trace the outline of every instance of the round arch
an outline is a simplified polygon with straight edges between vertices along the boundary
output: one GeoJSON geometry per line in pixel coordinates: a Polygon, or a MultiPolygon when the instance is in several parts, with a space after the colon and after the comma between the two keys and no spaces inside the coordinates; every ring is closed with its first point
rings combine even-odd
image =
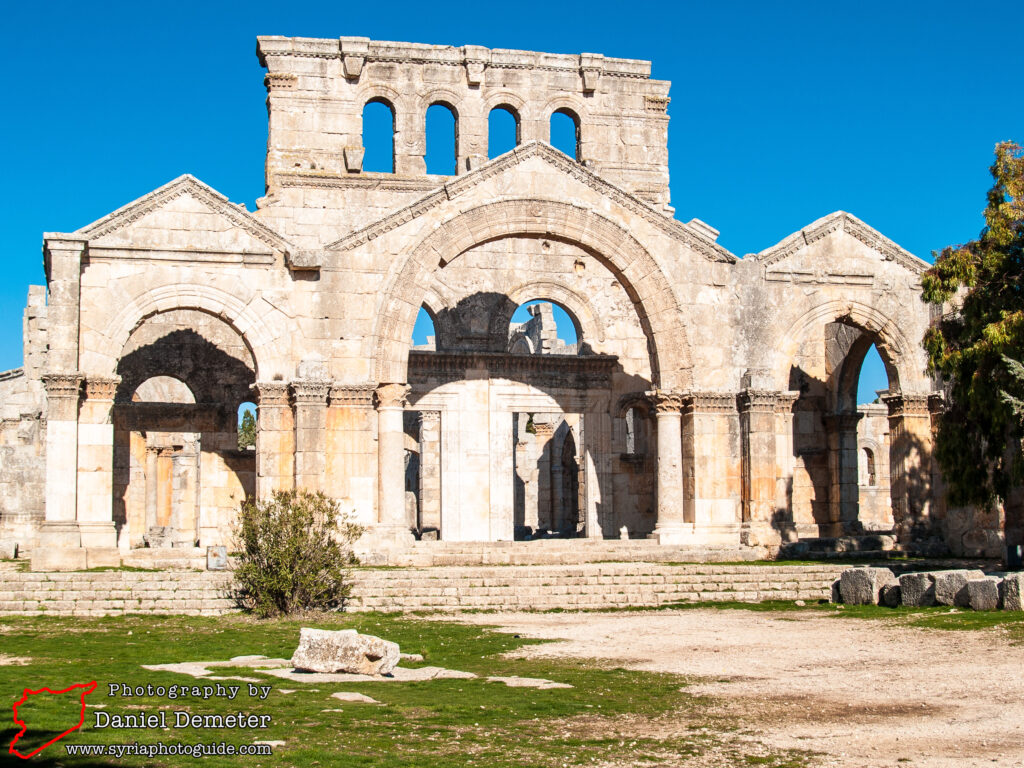
{"type": "Polygon", "coordinates": [[[379,383],[406,381],[409,342],[415,318],[433,274],[473,246],[511,236],[540,236],[568,241],[588,250],[611,270],[631,300],[647,337],[653,382],[663,389],[687,389],[692,383],[692,366],[689,345],[677,300],[666,277],[648,251],[622,227],[592,211],[559,201],[543,199],[513,199],[484,204],[463,212],[437,226],[399,259],[384,294],[375,332],[376,355],[375,374],[379,383]]]}
{"type": "Polygon", "coordinates": [[[246,302],[236,296],[211,286],[192,284],[178,284],[152,289],[129,300],[109,322],[96,343],[90,343],[83,351],[83,369],[95,375],[110,376],[114,374],[123,349],[133,331],[153,315],[172,310],[196,310],[212,315],[225,322],[238,333],[253,359],[257,378],[286,373],[284,363],[274,345],[279,338],[299,338],[298,328],[292,328],[282,312],[263,302],[257,312],[252,302],[246,302]]]}
{"type": "Polygon", "coordinates": [[[915,373],[913,347],[895,322],[879,309],[860,302],[835,300],[816,305],[785,326],[789,329],[783,337],[773,370],[773,378],[780,392],[788,389],[790,366],[800,347],[814,329],[833,322],[845,323],[864,332],[868,335],[858,343],[864,348],[855,352],[862,357],[873,343],[876,347],[889,375],[891,387],[895,392],[917,382],[919,378],[915,373]]]}
{"type": "Polygon", "coordinates": [[[589,301],[566,285],[555,281],[544,280],[523,283],[505,293],[507,300],[492,317],[489,333],[494,349],[504,348],[507,344],[508,329],[515,311],[525,302],[533,300],[547,300],[561,305],[567,312],[577,325],[577,343],[582,343],[595,341],[603,342],[605,338],[604,325],[599,314],[589,301]]]}

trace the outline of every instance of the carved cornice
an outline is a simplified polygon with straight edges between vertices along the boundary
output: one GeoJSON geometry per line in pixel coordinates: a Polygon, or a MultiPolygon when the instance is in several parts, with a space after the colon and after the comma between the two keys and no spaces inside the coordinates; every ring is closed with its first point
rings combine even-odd
{"type": "Polygon", "coordinates": [[[269,94],[276,91],[294,90],[298,77],[291,73],[268,73],[263,80],[269,94]]]}
{"type": "Polygon", "coordinates": [[[737,260],[734,255],[690,226],[670,217],[635,195],[609,182],[545,143],[534,141],[522,145],[467,174],[449,181],[440,189],[387,216],[383,219],[327,245],[326,250],[343,251],[357,247],[414,219],[464,191],[533,157],[540,158],[633,213],[640,216],[660,230],[713,261],[731,263],[737,260]]]}
{"type": "Polygon", "coordinates": [[[737,404],[735,393],[705,392],[689,392],[684,399],[684,412],[689,413],[736,413],[737,404]]]}
{"type": "Polygon", "coordinates": [[[317,406],[325,406],[331,388],[331,382],[324,380],[306,380],[301,379],[292,381],[291,388],[293,400],[296,405],[317,406]]]}
{"type": "Polygon", "coordinates": [[[377,385],[373,383],[349,384],[333,383],[330,389],[329,402],[331,407],[373,407],[374,401],[374,395],[377,385]]]}
{"type": "Polygon", "coordinates": [[[777,414],[790,414],[796,402],[799,398],[801,393],[797,391],[778,392],[774,409],[777,414]]]}
{"type": "Polygon", "coordinates": [[[404,409],[407,404],[407,397],[410,390],[410,386],[406,384],[391,383],[378,386],[375,391],[376,399],[376,406],[378,410],[385,409],[404,409]]]}
{"type": "Polygon", "coordinates": [[[775,411],[781,393],[776,391],[758,390],[747,389],[740,392],[737,398],[737,403],[741,413],[750,412],[771,413],[775,411]]]}
{"type": "Polygon", "coordinates": [[[890,417],[916,416],[930,416],[929,404],[932,396],[928,395],[895,393],[881,398],[888,407],[890,417]]]}
{"type": "Polygon", "coordinates": [[[121,383],[121,377],[88,377],[85,382],[85,396],[87,400],[102,401],[113,401],[119,384],[121,383]]]}
{"type": "Polygon", "coordinates": [[[151,192],[91,224],[76,231],[75,234],[88,237],[90,241],[100,238],[127,226],[162,207],[176,198],[188,194],[201,201],[211,209],[271,248],[287,254],[293,249],[290,243],[251,214],[233,203],[229,199],[191,175],[186,174],[151,192]]]}
{"type": "Polygon", "coordinates": [[[52,400],[59,399],[73,399],[77,402],[80,394],[83,377],[82,373],[56,373],[44,374],[41,378],[48,399],[52,400]]]}
{"type": "Polygon", "coordinates": [[[422,352],[410,351],[409,356],[409,378],[415,382],[426,381],[437,382],[457,381],[465,378],[468,369],[486,369],[491,377],[515,380],[527,380],[538,386],[561,389],[606,389],[610,387],[611,375],[617,363],[617,357],[608,355],[514,355],[510,353],[462,351],[440,352],[422,352]]]}
{"type": "MultiPolygon", "coordinates": [[[[788,237],[773,247],[763,250],[754,257],[767,267],[789,257],[811,244],[837,231],[844,231],[879,253],[887,261],[895,261],[918,276],[931,267],[928,263],[907,251],[851,214],[839,211],[816,221],[806,228],[788,237]]],[[[839,276],[853,279],[860,276],[839,276]]]]}
{"type": "Polygon", "coordinates": [[[645,393],[647,399],[652,403],[657,414],[676,413],[680,413],[686,399],[686,395],[682,392],[658,389],[654,389],[645,393]]]}
{"type": "Polygon", "coordinates": [[[269,382],[258,382],[254,385],[253,389],[256,395],[259,407],[286,407],[290,405],[289,390],[289,385],[282,381],[273,381],[269,382]]]}

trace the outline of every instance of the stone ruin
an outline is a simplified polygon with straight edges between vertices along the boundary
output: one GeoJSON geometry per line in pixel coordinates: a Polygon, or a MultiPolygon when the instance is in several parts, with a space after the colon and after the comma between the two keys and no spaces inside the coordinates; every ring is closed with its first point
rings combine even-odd
{"type": "MultiPolygon", "coordinates": [[[[652,79],[650,62],[598,56],[341,39],[260,37],[257,50],[267,90],[266,192],[252,212],[191,176],[182,176],[75,232],[43,235],[46,287],[31,287],[24,322],[24,367],[0,374],[0,538],[17,542],[39,568],[72,568],[144,547],[190,549],[225,543],[241,499],[293,487],[320,489],[351,509],[368,529],[361,547],[377,551],[406,547],[417,536],[451,542],[515,540],[536,534],[616,539],[623,535],[680,547],[769,547],[823,539],[877,535],[893,546],[996,557],[1016,530],[1001,514],[947,506],[931,449],[933,422],[943,403],[939,388],[927,375],[920,341],[932,317],[921,298],[922,261],[849,213],[833,212],[760,252],[740,258],[720,245],[712,225],[673,218],[668,177],[669,82],[652,79]],[[452,176],[427,174],[425,114],[433,104],[447,108],[456,120],[452,176]],[[364,169],[364,110],[379,103],[391,111],[391,173],[364,169]],[[860,365],[873,344],[885,363],[889,384],[874,407],[857,407],[860,365]],[[576,341],[560,343],[542,303],[524,324],[510,321],[518,306],[536,300],[559,305],[573,321],[576,341]],[[515,118],[516,146],[498,157],[488,143],[488,121],[495,110],[515,118]],[[256,451],[238,450],[238,408],[249,401],[258,408],[256,451]],[[555,115],[575,125],[575,147],[554,149],[549,131],[555,115]],[[431,344],[414,348],[410,337],[421,309],[434,323],[431,344]]],[[[684,118],[694,108],[683,98],[672,112],[684,118]]]]}

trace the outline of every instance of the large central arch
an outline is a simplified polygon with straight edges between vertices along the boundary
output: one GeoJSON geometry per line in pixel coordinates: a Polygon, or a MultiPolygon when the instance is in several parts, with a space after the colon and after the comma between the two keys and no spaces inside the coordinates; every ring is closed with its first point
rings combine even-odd
{"type": "Polygon", "coordinates": [[[654,383],[664,389],[688,389],[692,382],[692,365],[689,347],[678,303],[665,275],[647,250],[622,227],[587,209],[558,201],[543,199],[514,199],[485,204],[461,213],[445,221],[398,260],[384,296],[376,328],[376,377],[379,382],[405,382],[412,327],[435,272],[474,246],[504,237],[533,236],[564,240],[586,249],[608,267],[630,297],[648,340],[654,383]]]}

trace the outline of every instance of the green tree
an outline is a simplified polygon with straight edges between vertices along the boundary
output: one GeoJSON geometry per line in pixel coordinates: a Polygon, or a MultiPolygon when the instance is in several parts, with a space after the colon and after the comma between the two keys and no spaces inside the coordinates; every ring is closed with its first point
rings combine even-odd
{"type": "Polygon", "coordinates": [[[1024,480],[1024,463],[1021,451],[1022,429],[1021,404],[1024,399],[1024,372],[1018,362],[1024,357],[1024,153],[1017,143],[998,143],[991,172],[995,182],[989,192],[985,216],[986,224],[977,240],[943,249],[923,278],[924,300],[945,307],[945,315],[924,336],[930,371],[939,374],[948,385],[946,409],[936,434],[935,453],[948,487],[950,500],[955,504],[978,504],[990,507],[1006,498],[1011,488],[1024,480]]]}
{"type": "Polygon", "coordinates": [[[244,450],[255,446],[256,438],[256,423],[252,411],[246,410],[244,412],[238,428],[238,450],[244,450]]]}
{"type": "Polygon", "coordinates": [[[291,490],[274,492],[272,498],[259,500],[249,499],[241,506],[236,534],[238,554],[234,574],[236,584],[235,597],[241,607],[263,617],[291,614],[307,610],[341,609],[352,591],[348,568],[358,563],[351,547],[365,530],[340,511],[338,502],[319,491],[291,490]]]}

